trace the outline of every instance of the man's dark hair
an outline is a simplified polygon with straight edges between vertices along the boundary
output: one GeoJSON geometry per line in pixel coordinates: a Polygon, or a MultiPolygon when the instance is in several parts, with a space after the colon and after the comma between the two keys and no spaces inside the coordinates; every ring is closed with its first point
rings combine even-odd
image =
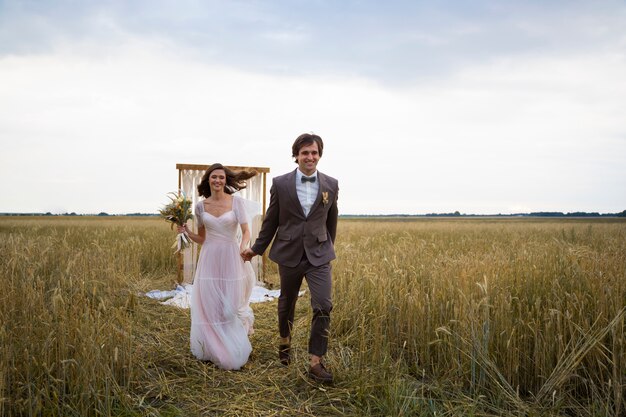
{"type": "Polygon", "coordinates": [[[295,141],[292,146],[292,157],[296,158],[295,162],[298,163],[297,158],[300,150],[303,146],[307,146],[317,142],[317,144],[320,158],[323,153],[323,142],[320,136],[316,135],[312,133],[304,133],[299,136],[295,141]]]}

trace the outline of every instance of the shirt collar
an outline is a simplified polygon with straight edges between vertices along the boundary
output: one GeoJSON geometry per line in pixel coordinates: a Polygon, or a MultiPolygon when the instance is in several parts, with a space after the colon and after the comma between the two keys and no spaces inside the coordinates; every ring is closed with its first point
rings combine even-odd
{"type": "MultiPolygon", "coordinates": [[[[300,182],[302,177],[305,176],[300,170],[299,167],[296,171],[296,179],[299,183],[300,182]]],[[[317,169],[312,175],[306,177],[316,177],[317,179],[317,169]]]]}

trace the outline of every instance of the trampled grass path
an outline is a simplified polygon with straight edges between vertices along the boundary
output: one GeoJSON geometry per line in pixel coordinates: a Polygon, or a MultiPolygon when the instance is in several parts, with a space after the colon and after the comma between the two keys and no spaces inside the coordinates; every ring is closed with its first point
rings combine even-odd
{"type": "Polygon", "coordinates": [[[189,348],[189,331],[190,319],[189,310],[162,305],[157,301],[143,297],[139,300],[135,314],[137,322],[136,346],[145,375],[137,376],[135,392],[143,392],[139,404],[146,412],[158,415],[285,416],[315,416],[358,415],[362,414],[353,404],[355,387],[346,376],[341,374],[341,366],[333,360],[333,352],[329,352],[328,363],[336,373],[336,381],[332,386],[320,385],[309,380],[306,375],[308,367],[307,340],[310,327],[309,298],[306,293],[298,302],[293,343],[293,363],[288,367],[281,366],[277,358],[277,334],[276,301],[252,304],[255,315],[255,332],[251,337],[253,351],[248,363],[240,371],[223,371],[210,363],[198,361],[191,354],[189,348]]]}

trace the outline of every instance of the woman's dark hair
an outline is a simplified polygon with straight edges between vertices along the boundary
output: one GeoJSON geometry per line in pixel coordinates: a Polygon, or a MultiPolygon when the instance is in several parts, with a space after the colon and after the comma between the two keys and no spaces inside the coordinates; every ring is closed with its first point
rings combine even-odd
{"type": "Polygon", "coordinates": [[[317,144],[320,158],[323,153],[323,142],[320,136],[316,135],[312,133],[304,133],[299,136],[295,141],[292,146],[292,157],[296,158],[295,162],[298,163],[297,159],[300,150],[303,146],[307,146],[317,142],[317,144]]]}
{"type": "Polygon", "coordinates": [[[201,181],[197,187],[199,195],[207,198],[211,196],[211,190],[209,182],[209,179],[212,172],[218,169],[224,170],[226,175],[226,185],[223,190],[228,194],[232,194],[237,191],[246,188],[245,180],[254,177],[258,173],[254,171],[233,171],[225,167],[219,163],[215,163],[208,168],[203,176],[201,181]]]}

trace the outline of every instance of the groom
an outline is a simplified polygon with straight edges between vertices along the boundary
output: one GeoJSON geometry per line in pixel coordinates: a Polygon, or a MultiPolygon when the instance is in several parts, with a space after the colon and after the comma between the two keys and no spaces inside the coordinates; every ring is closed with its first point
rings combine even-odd
{"type": "Polygon", "coordinates": [[[269,255],[270,259],[279,265],[280,285],[281,290],[278,302],[278,318],[280,335],[279,358],[283,365],[290,364],[290,343],[296,302],[303,278],[306,278],[310,292],[313,315],[309,345],[310,360],[309,377],[320,382],[332,382],[334,376],[325,368],[322,358],[327,349],[331,307],[331,260],[335,259],[334,244],[336,234],[338,213],[337,202],[339,181],[316,170],[317,164],[323,153],[323,140],[316,134],[301,134],[292,145],[292,155],[299,166],[296,170],[274,178],[270,193],[270,202],[258,237],[253,246],[241,253],[245,261],[263,253],[275,236],[269,255]]]}

